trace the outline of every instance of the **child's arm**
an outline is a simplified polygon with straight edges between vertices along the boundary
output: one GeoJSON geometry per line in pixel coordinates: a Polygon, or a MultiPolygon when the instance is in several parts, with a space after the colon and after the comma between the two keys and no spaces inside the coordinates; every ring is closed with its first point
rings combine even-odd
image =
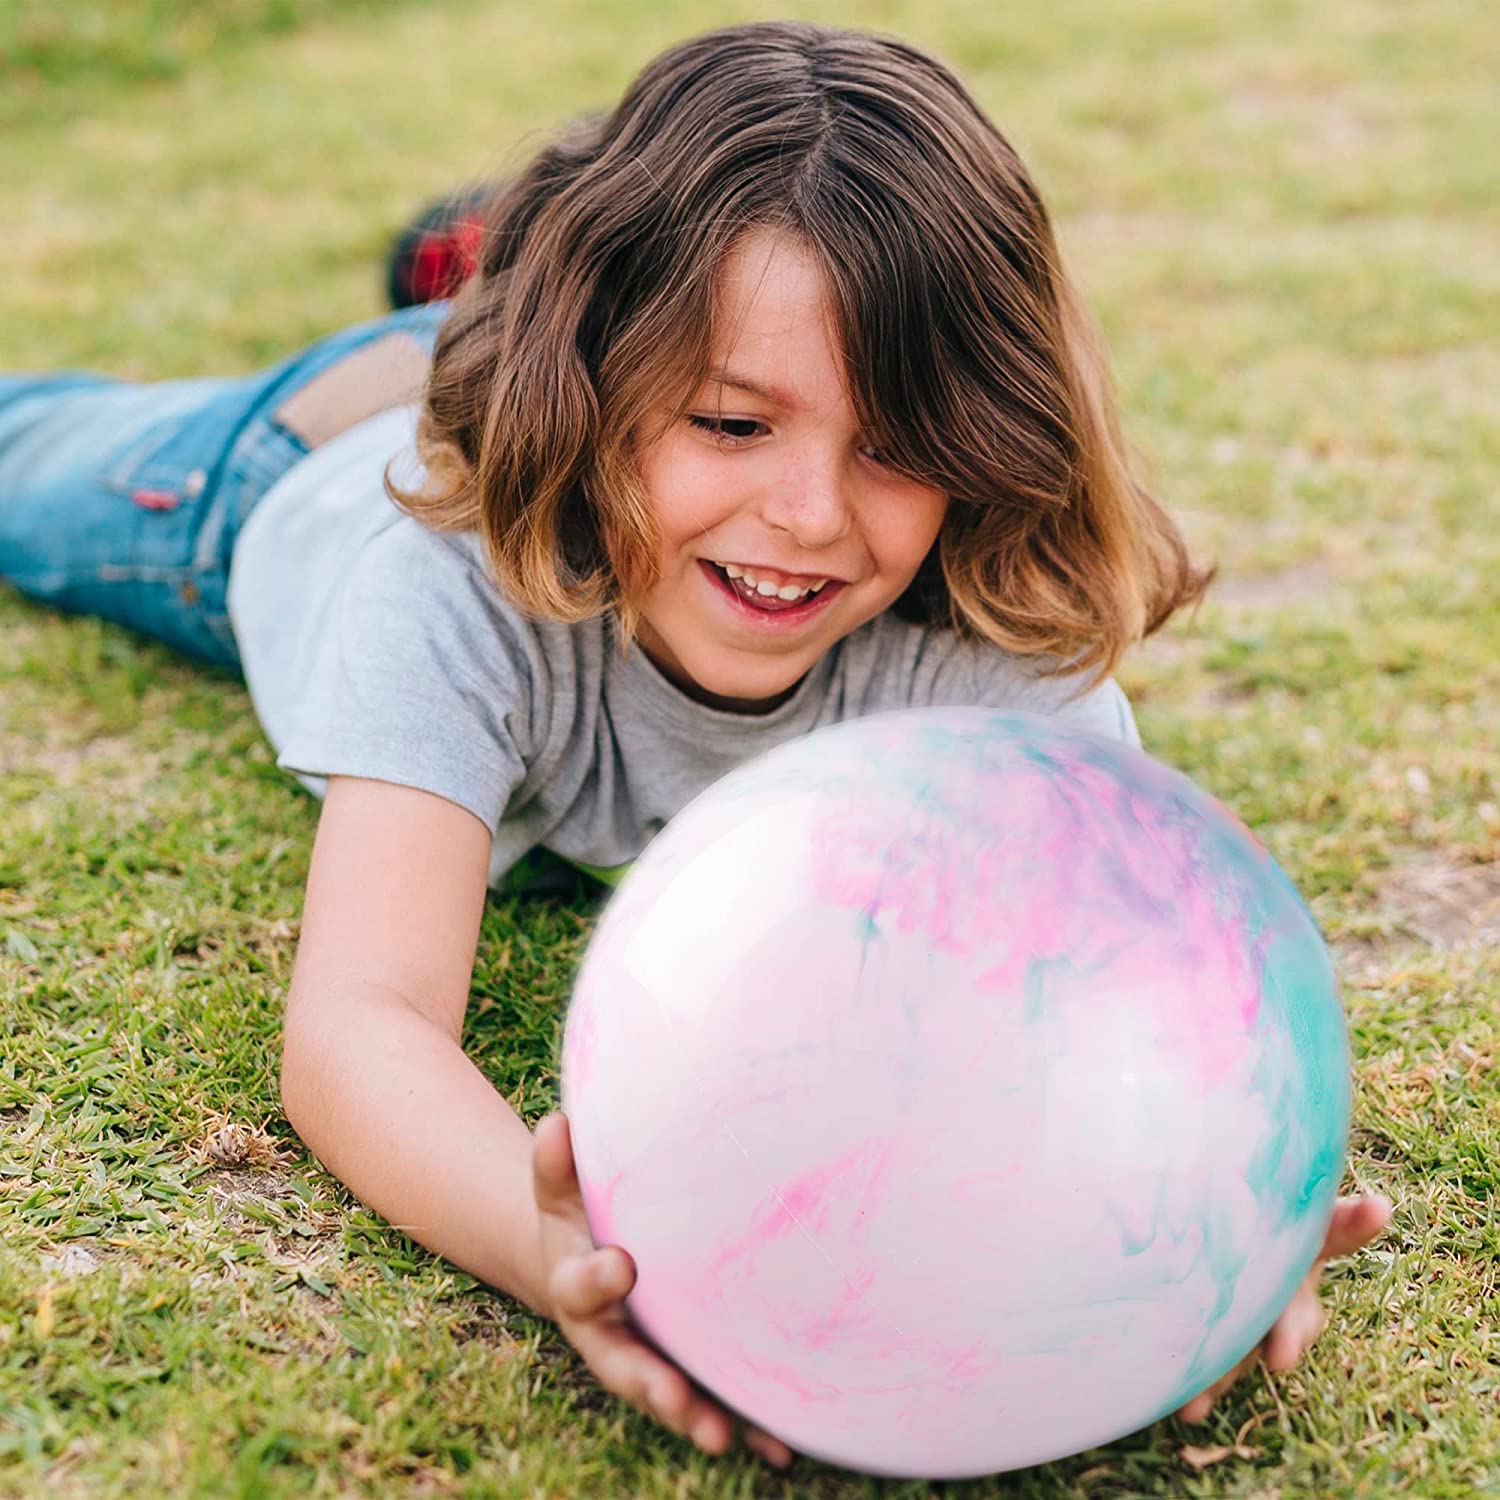
{"type": "Polygon", "coordinates": [[[536,1256],[535,1213],[530,1181],[530,1132],[459,1047],[486,888],[490,838],[480,820],[440,797],[383,783],[335,777],[330,784],[314,850],[284,1028],[281,1088],[285,1114],[312,1151],[361,1199],[425,1246],[550,1317],[536,1256]]]}
{"type": "MultiPolygon", "coordinates": [[[[713,1453],[725,1450],[738,1425],[632,1331],[623,1304],[636,1272],[622,1249],[594,1249],[573,1165],[568,1133],[556,1119],[536,1138],[461,1050],[460,1040],[485,898],[491,838],[481,821],[442,797],[382,782],[334,777],[330,784],[315,844],[284,1030],[281,1088],[284,1112],[305,1143],[361,1200],[429,1249],[555,1321],[604,1386],[713,1453]]],[[[779,1466],[791,1459],[783,1444],[746,1424],[745,1444],[779,1466]]]]}
{"type": "Polygon", "coordinates": [[[531,1190],[530,1131],[445,1032],[398,996],[363,981],[324,991],[323,998],[344,1007],[346,1018],[314,1040],[304,1030],[287,1049],[282,1091],[286,1116],[319,1159],[363,1201],[422,1244],[486,1282],[506,1290],[543,1316],[553,1316],[535,1257],[535,1216],[531,1190]]]}

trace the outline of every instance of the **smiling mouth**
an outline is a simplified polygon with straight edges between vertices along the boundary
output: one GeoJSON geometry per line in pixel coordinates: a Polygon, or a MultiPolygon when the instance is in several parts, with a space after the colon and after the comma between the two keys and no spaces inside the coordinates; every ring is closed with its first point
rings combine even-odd
{"type": "Polygon", "coordinates": [[[736,566],[731,573],[730,567],[717,563],[710,563],[720,579],[746,606],[772,613],[788,612],[804,604],[822,590],[828,580],[819,580],[815,587],[787,586],[783,591],[768,581],[757,583],[752,581],[754,576],[736,566]]]}
{"type": "Polygon", "coordinates": [[[832,575],[822,574],[812,575],[768,566],[740,563],[730,559],[710,559],[714,565],[734,580],[744,579],[750,588],[768,592],[763,585],[770,584],[770,592],[779,593],[782,588],[789,587],[798,592],[816,592],[830,582],[843,582],[832,575]]]}
{"type": "Polygon", "coordinates": [[[733,578],[725,568],[707,559],[700,559],[700,564],[718,588],[748,613],[764,617],[793,615],[804,616],[820,611],[846,585],[840,580],[826,579],[815,589],[809,589],[793,599],[783,599],[777,593],[765,594],[759,588],[748,585],[743,577],[733,578]]]}

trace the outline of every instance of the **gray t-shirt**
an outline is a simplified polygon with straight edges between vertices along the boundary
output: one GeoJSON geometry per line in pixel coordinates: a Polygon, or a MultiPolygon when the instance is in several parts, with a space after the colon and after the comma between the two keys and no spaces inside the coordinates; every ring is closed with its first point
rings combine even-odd
{"type": "Polygon", "coordinates": [[[387,462],[407,483],[420,473],[414,451],[416,408],[402,407],[368,418],[299,461],[260,501],[236,541],[227,601],[250,693],[279,763],[320,796],[331,774],[377,779],[427,790],[468,809],[494,833],[491,885],[538,845],[592,871],[619,873],[674,813],[728,771],[763,752],[826,724],[902,707],[977,705],[1048,714],[1100,734],[1140,744],[1128,703],[1113,680],[1078,698],[1079,678],[1039,678],[1034,665],[991,646],[882,615],[849,634],[818,661],[788,700],[764,715],[735,714],[706,706],[683,694],[634,644],[622,658],[612,615],[575,625],[529,620],[505,599],[490,578],[476,534],[436,532],[398,511],[382,489],[387,462]]]}

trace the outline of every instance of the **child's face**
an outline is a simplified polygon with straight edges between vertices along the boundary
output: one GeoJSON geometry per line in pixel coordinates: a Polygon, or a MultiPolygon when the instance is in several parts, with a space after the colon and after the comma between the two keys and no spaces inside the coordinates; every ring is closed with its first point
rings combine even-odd
{"type": "Polygon", "coordinates": [[[661,575],[645,600],[637,639],[652,661],[685,692],[710,705],[733,711],[767,711],[783,700],[831,645],[890,606],[906,589],[938,533],[947,503],[945,494],[885,469],[856,419],[843,386],[829,309],[816,263],[796,240],[760,232],[745,237],[725,266],[716,326],[724,331],[713,367],[775,392],[762,395],[711,379],[696,395],[688,415],[639,451],[641,475],[662,534],[661,575]],[[828,584],[781,614],[742,601],[715,563],[747,569],[760,587],[828,584]],[[714,438],[721,404],[725,441],[714,438]]]}

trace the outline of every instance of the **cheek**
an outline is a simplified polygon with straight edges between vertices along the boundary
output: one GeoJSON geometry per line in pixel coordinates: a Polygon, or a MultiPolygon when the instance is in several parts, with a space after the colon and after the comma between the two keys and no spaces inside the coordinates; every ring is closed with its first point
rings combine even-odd
{"type": "Polygon", "coordinates": [[[938,536],[947,506],[946,497],[924,492],[913,495],[893,497],[885,512],[881,534],[881,561],[891,571],[915,571],[938,536]]]}
{"type": "Polygon", "coordinates": [[[654,517],[661,532],[664,550],[670,553],[698,540],[722,518],[718,511],[731,508],[726,504],[716,507],[714,501],[716,497],[722,502],[728,497],[722,474],[718,474],[696,454],[674,451],[674,444],[668,443],[640,468],[641,479],[654,517]]]}

